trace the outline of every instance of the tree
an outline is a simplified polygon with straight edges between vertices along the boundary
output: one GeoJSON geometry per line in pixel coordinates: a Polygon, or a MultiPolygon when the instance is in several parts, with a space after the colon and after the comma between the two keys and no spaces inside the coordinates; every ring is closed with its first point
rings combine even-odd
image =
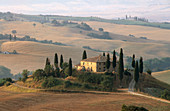
{"type": "Polygon", "coordinates": [[[36,25],[34,22],[33,26],[35,27],[36,25]]]}
{"type": "Polygon", "coordinates": [[[57,68],[58,66],[58,57],[57,53],[55,53],[54,62],[55,67],[57,68]]]}
{"type": "Polygon", "coordinates": [[[49,58],[46,58],[46,65],[50,65],[50,61],[49,58]]]}
{"type": "Polygon", "coordinates": [[[14,41],[16,41],[16,34],[14,37],[14,41]]]}
{"type": "Polygon", "coordinates": [[[140,61],[139,72],[142,73],[143,73],[143,59],[144,58],[140,57],[140,61]]]}
{"type": "Polygon", "coordinates": [[[12,35],[10,33],[9,38],[11,42],[12,39],[12,35]]]}
{"type": "Polygon", "coordinates": [[[113,66],[114,70],[116,66],[116,58],[117,60],[116,55],[115,49],[113,52],[113,64],[112,62],[113,66]]]}
{"type": "Polygon", "coordinates": [[[135,68],[135,55],[133,53],[132,63],[132,67],[135,68]]]}
{"type": "Polygon", "coordinates": [[[105,30],[103,28],[99,28],[99,32],[100,30],[101,32],[105,30]]]}
{"type": "Polygon", "coordinates": [[[84,50],[82,58],[82,60],[85,59],[87,59],[87,55],[86,50],[84,50]]]}
{"type": "Polygon", "coordinates": [[[29,71],[27,70],[23,70],[22,75],[23,76],[22,81],[25,82],[28,77],[29,71]]]}
{"type": "Polygon", "coordinates": [[[46,65],[44,69],[45,73],[45,74],[47,77],[50,76],[55,76],[54,73],[55,75],[54,68],[52,65],[46,65]]]}
{"type": "Polygon", "coordinates": [[[134,79],[136,83],[138,82],[139,78],[139,72],[138,61],[136,61],[134,73],[134,79]]]}
{"type": "Polygon", "coordinates": [[[103,56],[105,56],[105,52],[103,52],[103,56]]]}
{"type": "Polygon", "coordinates": [[[69,76],[72,76],[72,61],[70,57],[69,62],[69,73],[68,71],[69,76]]]}
{"type": "Polygon", "coordinates": [[[14,35],[18,32],[16,30],[12,30],[12,32],[14,35]]]}
{"type": "Polygon", "coordinates": [[[123,55],[123,49],[121,47],[120,51],[119,64],[119,69],[118,71],[119,75],[120,83],[121,84],[123,78],[124,68],[123,55]]]}
{"type": "Polygon", "coordinates": [[[107,56],[106,65],[107,70],[109,70],[110,66],[110,56],[108,52],[107,56]]]}
{"type": "Polygon", "coordinates": [[[60,58],[60,66],[61,70],[63,67],[62,67],[64,60],[63,59],[63,55],[61,55],[60,58]]]}

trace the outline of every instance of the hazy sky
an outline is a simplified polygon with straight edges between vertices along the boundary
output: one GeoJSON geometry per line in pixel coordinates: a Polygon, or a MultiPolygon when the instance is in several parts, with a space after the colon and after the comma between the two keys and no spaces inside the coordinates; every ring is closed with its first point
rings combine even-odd
{"type": "Polygon", "coordinates": [[[0,0],[0,11],[2,12],[6,12],[8,11],[17,13],[34,14],[55,14],[59,15],[80,16],[97,16],[105,18],[112,18],[125,17],[126,13],[128,15],[135,16],[144,17],[148,18],[153,21],[170,21],[170,0],[0,0]]]}

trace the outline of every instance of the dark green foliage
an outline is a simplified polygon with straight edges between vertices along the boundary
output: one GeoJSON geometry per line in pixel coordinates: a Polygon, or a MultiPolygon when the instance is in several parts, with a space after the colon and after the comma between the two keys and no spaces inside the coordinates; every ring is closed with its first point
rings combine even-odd
{"type": "Polygon", "coordinates": [[[85,49],[83,52],[82,60],[85,59],[87,59],[87,54],[85,49]]]}
{"type": "Polygon", "coordinates": [[[69,62],[69,73],[68,71],[69,76],[72,76],[72,61],[70,57],[69,62]]]}
{"type": "Polygon", "coordinates": [[[46,65],[44,69],[46,76],[55,76],[54,73],[55,75],[54,68],[54,67],[50,65],[46,65]]]}
{"type": "Polygon", "coordinates": [[[13,82],[11,78],[2,78],[4,79],[0,79],[0,86],[6,85],[7,86],[11,85],[12,81],[13,82]]]}
{"type": "Polygon", "coordinates": [[[108,52],[107,57],[106,64],[106,68],[109,69],[110,67],[110,56],[108,52]]]}
{"type": "Polygon", "coordinates": [[[33,77],[34,81],[38,81],[42,79],[46,76],[45,71],[41,69],[36,70],[33,74],[33,77]]]}
{"type": "Polygon", "coordinates": [[[58,57],[57,53],[55,53],[54,62],[55,67],[58,68],[58,57]]]}
{"type": "Polygon", "coordinates": [[[71,86],[73,84],[69,81],[65,81],[64,83],[64,87],[67,88],[71,86]]]}
{"type": "Polygon", "coordinates": [[[124,75],[131,76],[131,73],[127,70],[125,70],[124,73],[124,75]]]}
{"type": "Polygon", "coordinates": [[[12,32],[14,35],[18,32],[16,30],[12,30],[12,32]]]}
{"type": "Polygon", "coordinates": [[[144,61],[145,72],[147,69],[153,70],[151,71],[155,72],[166,70],[169,70],[170,68],[170,57],[166,57],[164,58],[159,59],[157,58],[151,59],[144,61]]]}
{"type": "Polygon", "coordinates": [[[166,89],[162,92],[161,97],[161,98],[165,99],[170,100],[170,91],[169,91],[166,89]]]}
{"type": "Polygon", "coordinates": [[[109,76],[105,76],[103,81],[101,83],[102,86],[104,91],[112,91],[113,89],[113,82],[114,78],[109,76]]]}
{"type": "Polygon", "coordinates": [[[60,58],[60,67],[62,70],[63,66],[62,67],[64,60],[63,59],[63,55],[61,55],[60,58]]]}
{"type": "Polygon", "coordinates": [[[58,66],[55,70],[55,77],[60,77],[60,70],[58,66]]]}
{"type": "Polygon", "coordinates": [[[113,54],[113,62],[112,63],[114,69],[116,66],[116,60],[117,62],[116,53],[114,49],[113,54]]]}
{"type": "Polygon", "coordinates": [[[76,27],[84,30],[91,31],[93,29],[87,24],[82,22],[82,23],[77,25],[76,27]]]}
{"type": "Polygon", "coordinates": [[[87,36],[89,36],[93,38],[104,39],[112,39],[109,34],[109,32],[103,32],[103,34],[101,35],[94,33],[88,33],[87,36]]]}
{"type": "Polygon", "coordinates": [[[123,55],[123,51],[122,47],[120,51],[119,64],[119,70],[118,68],[119,78],[121,82],[123,78],[124,68],[123,55]]]}
{"type": "Polygon", "coordinates": [[[92,87],[88,84],[84,83],[82,86],[82,88],[87,89],[92,89],[94,87],[92,87]]]}
{"type": "Polygon", "coordinates": [[[134,79],[136,83],[138,82],[139,78],[139,72],[138,61],[136,61],[134,73],[134,79]]]}
{"type": "Polygon", "coordinates": [[[129,106],[126,106],[124,103],[122,106],[122,110],[120,111],[150,111],[148,110],[143,107],[131,106],[133,105],[129,106]]]}
{"type": "Polygon", "coordinates": [[[84,72],[86,73],[80,74],[78,76],[78,80],[81,82],[87,83],[100,84],[103,80],[104,75],[102,74],[95,74],[88,72],[84,72]]]}
{"type": "Polygon", "coordinates": [[[143,73],[143,59],[144,58],[140,57],[140,61],[139,72],[142,73],[143,73]]]}
{"type": "Polygon", "coordinates": [[[27,79],[29,74],[29,71],[27,70],[23,70],[22,75],[23,76],[22,80],[24,83],[27,79]]]}
{"type": "Polygon", "coordinates": [[[12,35],[10,33],[9,38],[10,42],[12,39],[12,35]]]}
{"type": "Polygon", "coordinates": [[[105,56],[105,52],[103,52],[103,56],[105,56]]]}
{"type": "Polygon", "coordinates": [[[103,28],[99,28],[99,32],[100,30],[101,32],[105,30],[103,28]]]}
{"type": "Polygon", "coordinates": [[[133,53],[132,62],[132,67],[135,68],[135,55],[133,53]]]}
{"type": "Polygon", "coordinates": [[[50,61],[49,58],[46,58],[46,65],[50,65],[50,61]]]}
{"type": "Polygon", "coordinates": [[[63,69],[64,70],[69,67],[69,64],[66,62],[65,61],[62,65],[63,69]]]}
{"type": "Polygon", "coordinates": [[[14,39],[15,42],[17,38],[15,34],[14,39]]]}
{"type": "Polygon", "coordinates": [[[49,88],[59,85],[63,84],[62,83],[60,80],[56,79],[55,78],[51,76],[51,77],[46,78],[41,85],[43,88],[49,88]]]}
{"type": "Polygon", "coordinates": [[[152,73],[152,72],[149,68],[146,72],[151,75],[152,73]]]}

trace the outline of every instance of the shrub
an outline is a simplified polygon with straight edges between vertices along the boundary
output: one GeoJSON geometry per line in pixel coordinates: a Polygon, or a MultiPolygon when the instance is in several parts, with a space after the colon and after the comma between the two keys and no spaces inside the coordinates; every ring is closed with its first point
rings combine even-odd
{"type": "Polygon", "coordinates": [[[164,90],[161,95],[161,98],[165,99],[170,100],[170,92],[168,90],[164,90]]]}
{"type": "Polygon", "coordinates": [[[103,88],[104,91],[112,91],[113,89],[113,82],[114,78],[109,76],[106,76],[102,82],[101,84],[103,88]]]}
{"type": "Polygon", "coordinates": [[[71,86],[73,84],[69,81],[65,81],[64,83],[64,87],[67,88],[71,86]]]}
{"type": "Polygon", "coordinates": [[[6,82],[5,85],[6,86],[10,86],[12,84],[10,82],[6,82]]]}
{"type": "Polygon", "coordinates": [[[122,110],[120,111],[150,111],[148,110],[143,107],[131,106],[133,105],[129,106],[126,106],[124,103],[122,106],[122,110]]]}
{"type": "Polygon", "coordinates": [[[151,75],[152,73],[153,72],[149,69],[148,68],[147,73],[151,75]]]}
{"type": "Polygon", "coordinates": [[[88,84],[83,84],[82,87],[86,89],[92,89],[92,87],[88,84]]]}
{"type": "Polygon", "coordinates": [[[60,82],[59,80],[54,78],[55,77],[50,76],[52,77],[46,78],[45,78],[42,84],[41,83],[42,88],[49,88],[53,87],[57,85],[60,85],[61,84],[61,80],[60,82]]]}
{"type": "Polygon", "coordinates": [[[40,69],[36,70],[33,74],[33,77],[34,81],[38,81],[42,79],[46,76],[44,70],[40,69]]]}

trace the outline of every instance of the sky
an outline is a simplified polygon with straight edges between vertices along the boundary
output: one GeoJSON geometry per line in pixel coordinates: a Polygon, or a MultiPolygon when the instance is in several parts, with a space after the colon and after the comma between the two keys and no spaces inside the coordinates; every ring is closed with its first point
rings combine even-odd
{"type": "Polygon", "coordinates": [[[16,13],[31,14],[35,15],[36,14],[53,14],[57,15],[78,16],[93,16],[111,19],[116,18],[122,18],[126,16],[124,15],[129,15],[133,16],[144,17],[150,20],[151,21],[169,21],[170,23],[170,0],[0,0],[0,12],[6,12],[8,11],[16,13]]]}

